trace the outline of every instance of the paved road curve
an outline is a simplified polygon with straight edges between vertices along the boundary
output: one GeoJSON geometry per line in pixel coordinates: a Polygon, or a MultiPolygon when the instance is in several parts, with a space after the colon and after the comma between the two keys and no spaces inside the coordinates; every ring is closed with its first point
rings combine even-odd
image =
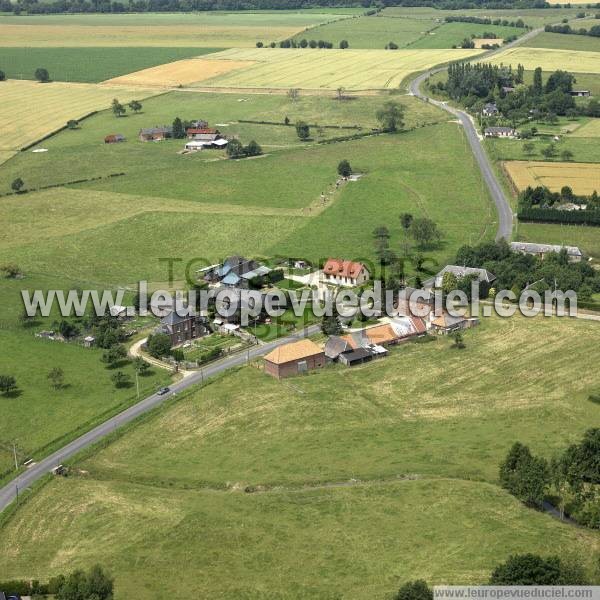
{"type": "MultiPolygon", "coordinates": [[[[426,72],[420,75],[411,82],[409,90],[412,95],[437,106],[457,117],[462,125],[485,182],[495,203],[498,215],[498,224],[496,240],[503,239],[511,240],[513,225],[513,212],[500,183],[496,177],[471,117],[466,113],[447,104],[430,98],[423,93],[420,88],[421,84],[433,74],[446,70],[446,67],[439,67],[426,72]]],[[[476,57],[479,61],[483,57],[488,58],[499,52],[528,40],[540,33],[543,29],[536,29],[528,33],[517,40],[498,49],[476,57]]]]}
{"type": "Polygon", "coordinates": [[[218,374],[230,368],[242,365],[250,360],[266,354],[276,347],[305,336],[317,333],[320,329],[318,325],[313,325],[293,335],[262,345],[253,347],[246,351],[235,354],[217,363],[213,364],[170,386],[171,392],[162,396],[155,394],[132,406],[76,439],[51,455],[45,458],[20,475],[0,490],[0,512],[15,500],[18,492],[20,493],[47,474],[55,467],[89,446],[99,441],[122,426],[157,407],[176,394],[208,378],[218,374]]]}

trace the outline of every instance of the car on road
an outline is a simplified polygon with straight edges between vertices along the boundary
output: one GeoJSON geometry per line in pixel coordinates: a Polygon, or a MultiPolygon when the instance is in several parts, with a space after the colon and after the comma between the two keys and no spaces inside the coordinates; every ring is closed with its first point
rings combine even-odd
{"type": "Polygon", "coordinates": [[[170,388],[168,387],[163,387],[158,390],[157,394],[161,396],[166,394],[170,392],[170,388]]]}

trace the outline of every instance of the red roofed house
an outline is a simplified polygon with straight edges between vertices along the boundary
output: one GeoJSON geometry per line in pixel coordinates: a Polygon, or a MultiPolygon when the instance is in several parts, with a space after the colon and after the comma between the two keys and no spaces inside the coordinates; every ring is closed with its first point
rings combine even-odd
{"type": "Polygon", "coordinates": [[[205,136],[217,136],[221,133],[218,129],[212,128],[188,128],[186,131],[189,140],[196,139],[201,139],[205,136]]]}
{"type": "Polygon", "coordinates": [[[321,280],[324,284],[343,286],[359,286],[367,282],[370,278],[370,274],[368,270],[362,263],[338,259],[329,258],[324,264],[321,275],[321,280]]]}

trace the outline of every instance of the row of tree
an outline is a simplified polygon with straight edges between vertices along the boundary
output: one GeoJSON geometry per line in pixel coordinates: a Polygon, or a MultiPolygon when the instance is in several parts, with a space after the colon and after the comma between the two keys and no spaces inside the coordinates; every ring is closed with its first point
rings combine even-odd
{"type": "Polygon", "coordinates": [[[566,513],[580,524],[593,528],[600,528],[600,429],[589,429],[580,442],[571,445],[563,452],[549,461],[542,457],[533,455],[528,447],[518,442],[514,444],[501,464],[499,474],[501,485],[516,497],[529,506],[541,509],[550,498],[558,509],[562,519],[566,513]]]}
{"type": "Polygon", "coordinates": [[[545,30],[546,32],[562,34],[583,35],[583,36],[600,37],[600,25],[596,25],[592,26],[589,30],[584,28],[574,29],[568,24],[561,24],[559,25],[546,25],[545,30]]]}
{"type": "MultiPolygon", "coordinates": [[[[450,15],[445,17],[445,21],[449,23],[454,22],[461,22],[486,25],[503,26],[508,27],[523,28],[527,27],[521,18],[511,21],[507,19],[493,19],[485,17],[481,17],[461,15],[454,16],[450,15]]],[[[487,37],[485,34],[481,37],[487,37]]]]}
{"type": "MultiPolygon", "coordinates": [[[[298,40],[292,38],[280,41],[279,43],[273,42],[269,43],[269,47],[273,48],[277,47],[282,48],[290,48],[331,49],[335,46],[332,42],[321,40],[313,40],[315,39],[308,40],[305,38],[298,40]]],[[[345,49],[349,48],[349,43],[347,40],[343,40],[339,42],[339,49],[345,49]]],[[[255,44],[258,49],[266,46],[263,42],[260,41],[255,44]]]]}

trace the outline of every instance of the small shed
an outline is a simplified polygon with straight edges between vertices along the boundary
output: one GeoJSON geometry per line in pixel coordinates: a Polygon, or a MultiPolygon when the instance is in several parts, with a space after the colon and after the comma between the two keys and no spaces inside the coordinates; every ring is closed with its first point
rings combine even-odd
{"type": "Polygon", "coordinates": [[[105,144],[118,143],[126,141],[124,135],[120,134],[109,134],[104,138],[104,142],[105,144]]]}
{"type": "Polygon", "coordinates": [[[339,355],[339,362],[347,366],[354,366],[362,364],[369,361],[373,360],[373,355],[368,349],[364,348],[358,348],[349,352],[345,352],[339,355]]]}

